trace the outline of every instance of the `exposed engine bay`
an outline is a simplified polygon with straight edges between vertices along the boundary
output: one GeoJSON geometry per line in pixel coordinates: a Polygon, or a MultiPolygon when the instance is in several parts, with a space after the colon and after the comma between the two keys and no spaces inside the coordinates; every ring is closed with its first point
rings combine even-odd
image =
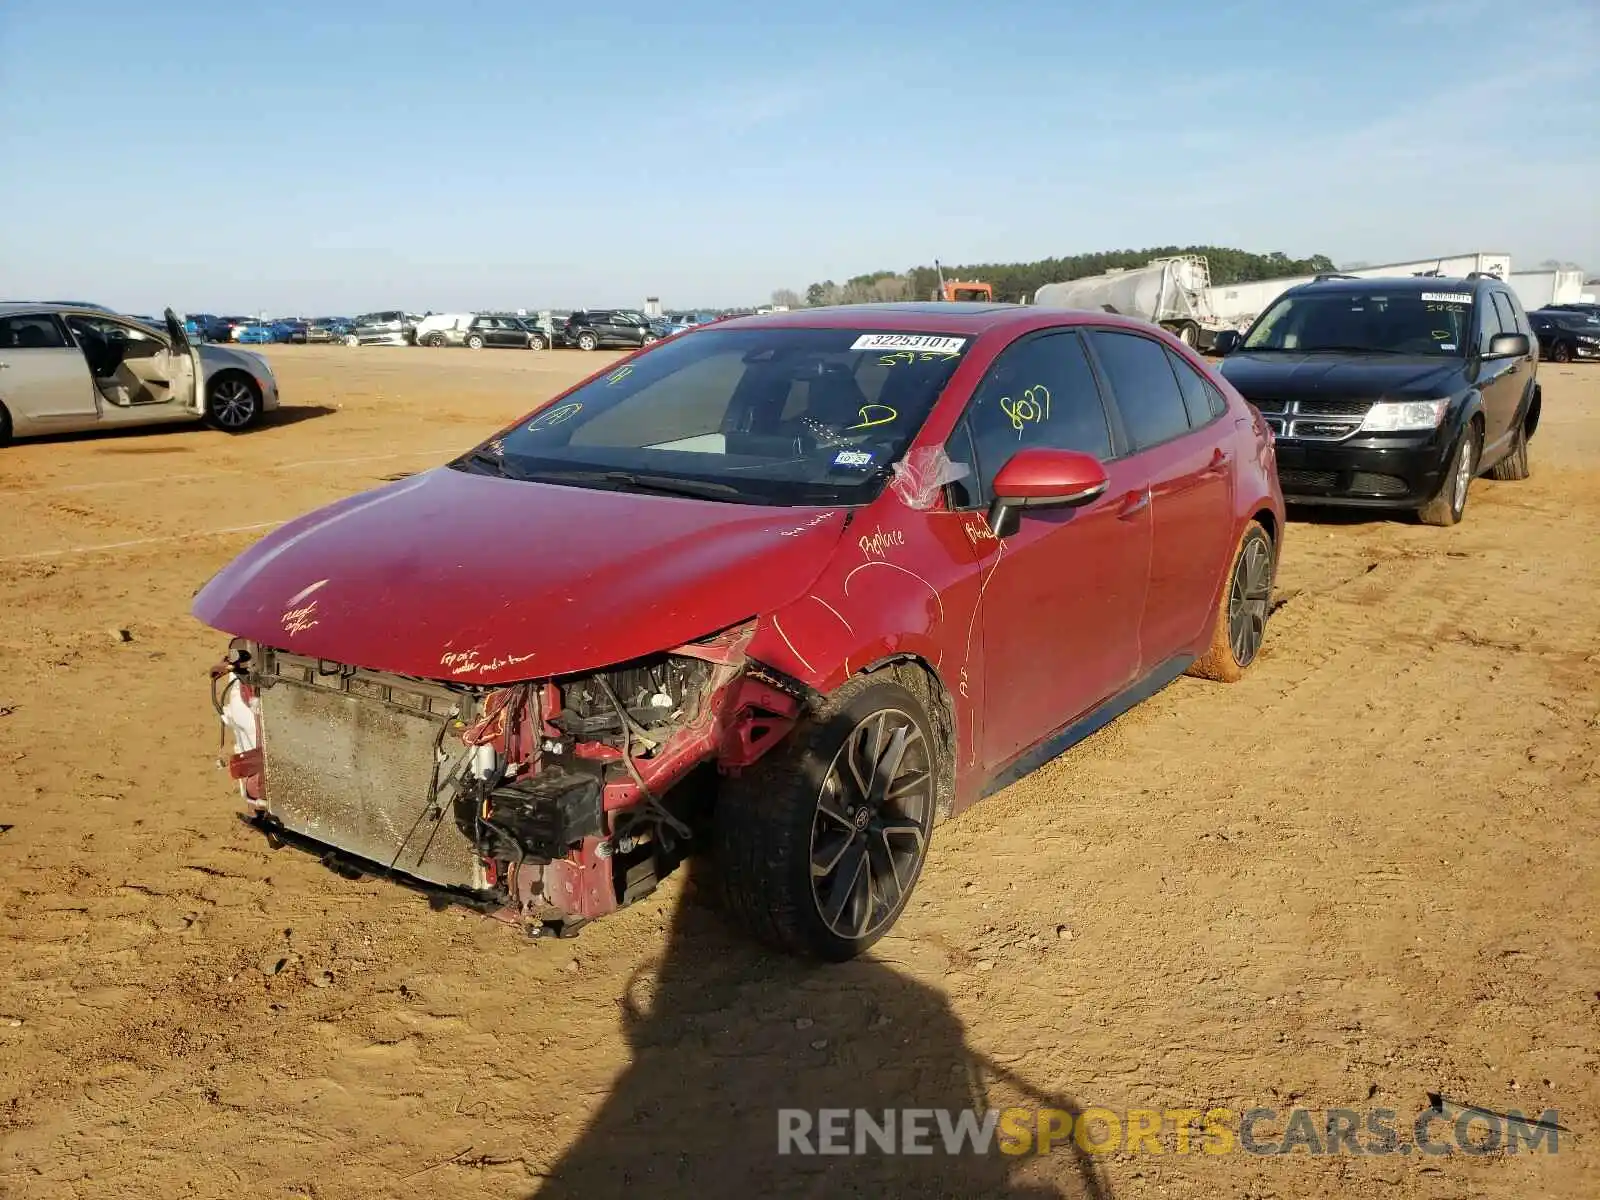
{"type": "Polygon", "coordinates": [[[224,761],[256,819],[273,837],[317,851],[345,870],[391,875],[524,926],[532,934],[565,932],[649,894],[702,837],[718,775],[748,767],[789,731],[807,699],[804,686],[744,657],[749,625],[665,653],[585,675],[497,687],[413,678],[355,668],[235,640],[225,661],[213,670],[213,701],[232,751],[224,761]]]}

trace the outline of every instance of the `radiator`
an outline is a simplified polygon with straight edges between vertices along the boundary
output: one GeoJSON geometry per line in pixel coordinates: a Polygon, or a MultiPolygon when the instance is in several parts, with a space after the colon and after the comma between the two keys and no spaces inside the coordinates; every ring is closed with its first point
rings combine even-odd
{"type": "Polygon", "coordinates": [[[480,858],[456,824],[453,786],[441,786],[434,807],[428,804],[430,781],[439,753],[438,778],[443,781],[462,770],[468,750],[451,730],[457,713],[470,721],[474,697],[421,681],[340,668],[274,652],[265,666],[261,701],[264,796],[268,813],[288,830],[376,864],[436,885],[481,890],[487,886],[480,858]]]}

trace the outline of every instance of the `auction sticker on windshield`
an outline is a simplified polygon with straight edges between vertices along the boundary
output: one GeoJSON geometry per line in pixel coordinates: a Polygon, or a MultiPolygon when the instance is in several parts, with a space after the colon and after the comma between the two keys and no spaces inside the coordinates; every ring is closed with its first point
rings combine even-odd
{"type": "Polygon", "coordinates": [[[1422,293],[1421,298],[1423,302],[1430,302],[1460,304],[1469,304],[1473,301],[1471,294],[1449,293],[1422,293]]]}
{"type": "Polygon", "coordinates": [[[961,353],[967,338],[913,334],[888,333],[863,334],[851,345],[852,350],[905,350],[950,355],[961,353]]]}

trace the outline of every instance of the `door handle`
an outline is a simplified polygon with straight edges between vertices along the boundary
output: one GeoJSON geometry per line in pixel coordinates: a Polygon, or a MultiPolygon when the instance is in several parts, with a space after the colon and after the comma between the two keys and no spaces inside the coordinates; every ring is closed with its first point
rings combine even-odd
{"type": "Polygon", "coordinates": [[[1138,492],[1131,492],[1124,496],[1122,506],[1118,513],[1118,519],[1128,519],[1138,514],[1151,504],[1151,489],[1147,487],[1138,492]]]}

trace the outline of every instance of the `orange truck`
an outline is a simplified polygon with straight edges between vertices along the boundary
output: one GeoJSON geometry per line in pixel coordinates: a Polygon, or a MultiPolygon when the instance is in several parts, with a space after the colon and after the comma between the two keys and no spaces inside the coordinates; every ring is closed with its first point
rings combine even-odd
{"type": "Polygon", "coordinates": [[[937,301],[950,302],[993,302],[993,288],[989,283],[974,281],[946,280],[943,274],[942,267],[936,258],[934,264],[938,279],[938,289],[931,298],[937,301]]]}

